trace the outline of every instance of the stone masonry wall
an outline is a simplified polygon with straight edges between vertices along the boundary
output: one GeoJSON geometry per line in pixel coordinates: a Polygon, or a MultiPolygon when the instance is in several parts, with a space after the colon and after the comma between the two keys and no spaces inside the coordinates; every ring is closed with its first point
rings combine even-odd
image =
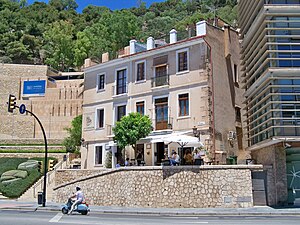
{"type": "MultiPolygon", "coordinates": [[[[253,207],[251,169],[262,169],[261,165],[239,165],[237,166],[228,165],[224,166],[200,166],[152,167],[132,167],[113,169],[106,171],[98,171],[98,173],[87,177],[83,176],[91,174],[90,170],[84,170],[81,175],[83,178],[54,187],[54,201],[59,202],[65,202],[70,193],[74,192],[76,186],[80,186],[84,192],[88,203],[94,205],[129,207],[149,207],[182,208],[223,207],[227,208],[246,207],[253,207]]],[[[69,181],[70,172],[66,173],[62,170],[56,172],[56,178],[57,184],[64,180],[69,181]]]]}
{"type": "Polygon", "coordinates": [[[285,150],[281,144],[275,145],[261,149],[256,150],[251,152],[252,157],[256,162],[258,164],[262,164],[267,172],[267,185],[268,201],[268,205],[276,205],[285,203],[287,200],[287,187],[286,164],[286,155],[285,150]]]}
{"type": "Polygon", "coordinates": [[[55,186],[58,186],[66,183],[71,182],[78,179],[78,178],[90,176],[99,175],[107,172],[110,169],[106,170],[107,169],[99,170],[87,170],[77,169],[74,169],[70,170],[58,170],[56,171],[55,186]]]}

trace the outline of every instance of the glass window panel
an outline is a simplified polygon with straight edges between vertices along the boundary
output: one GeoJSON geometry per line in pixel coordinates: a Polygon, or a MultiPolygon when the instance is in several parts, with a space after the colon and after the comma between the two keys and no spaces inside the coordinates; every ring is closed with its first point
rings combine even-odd
{"type": "Polygon", "coordinates": [[[96,146],[95,149],[95,164],[97,165],[102,164],[102,153],[103,149],[102,151],[102,146],[96,146]]]}
{"type": "Polygon", "coordinates": [[[189,95],[187,94],[182,94],[180,95],[179,96],[179,116],[188,116],[189,114],[189,95]]]}
{"type": "Polygon", "coordinates": [[[104,109],[99,109],[97,110],[98,118],[98,128],[103,128],[104,126],[104,109]]]}
{"type": "Polygon", "coordinates": [[[184,71],[188,70],[187,65],[188,64],[187,59],[187,51],[183,52],[178,53],[178,72],[183,71],[184,71]]]}
{"type": "Polygon", "coordinates": [[[145,64],[143,61],[142,63],[138,63],[137,66],[137,76],[136,80],[139,81],[140,81],[145,79],[145,64]]]}

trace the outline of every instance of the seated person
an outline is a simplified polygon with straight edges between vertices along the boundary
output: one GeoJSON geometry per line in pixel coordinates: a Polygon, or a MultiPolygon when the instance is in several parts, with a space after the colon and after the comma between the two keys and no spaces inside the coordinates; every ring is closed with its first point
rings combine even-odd
{"type": "Polygon", "coordinates": [[[173,165],[179,165],[180,163],[180,158],[178,154],[174,151],[172,154],[172,155],[170,159],[170,164],[173,165]]]}
{"type": "Polygon", "coordinates": [[[190,149],[186,150],[186,152],[184,156],[185,164],[188,165],[192,165],[193,163],[193,157],[190,150],[188,150],[190,149]]]}
{"type": "Polygon", "coordinates": [[[125,167],[129,166],[130,165],[129,160],[129,158],[126,158],[125,163],[125,167]]]}

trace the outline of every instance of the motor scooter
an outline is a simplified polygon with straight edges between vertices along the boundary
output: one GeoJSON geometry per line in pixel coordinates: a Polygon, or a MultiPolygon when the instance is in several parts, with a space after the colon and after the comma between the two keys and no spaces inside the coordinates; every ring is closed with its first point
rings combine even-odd
{"type": "MultiPolygon", "coordinates": [[[[84,200],[83,202],[77,205],[73,211],[73,212],[77,212],[82,214],[83,215],[87,215],[90,210],[88,205],[84,200]]],[[[66,204],[62,206],[62,213],[64,214],[68,214],[68,213],[71,209],[71,207],[74,202],[71,198],[69,198],[67,203],[66,204]]]]}

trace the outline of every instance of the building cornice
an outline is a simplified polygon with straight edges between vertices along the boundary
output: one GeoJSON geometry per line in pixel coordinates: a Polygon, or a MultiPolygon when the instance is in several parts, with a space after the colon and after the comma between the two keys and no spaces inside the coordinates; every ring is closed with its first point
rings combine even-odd
{"type": "Polygon", "coordinates": [[[109,67],[111,67],[125,63],[127,63],[134,60],[140,60],[151,56],[165,53],[171,51],[175,51],[179,49],[188,47],[192,45],[203,43],[204,43],[204,36],[198,36],[185,40],[176,42],[176,43],[163,46],[159,47],[146,51],[126,56],[103,63],[87,68],[83,71],[86,73],[90,73],[102,69],[109,67]]]}

